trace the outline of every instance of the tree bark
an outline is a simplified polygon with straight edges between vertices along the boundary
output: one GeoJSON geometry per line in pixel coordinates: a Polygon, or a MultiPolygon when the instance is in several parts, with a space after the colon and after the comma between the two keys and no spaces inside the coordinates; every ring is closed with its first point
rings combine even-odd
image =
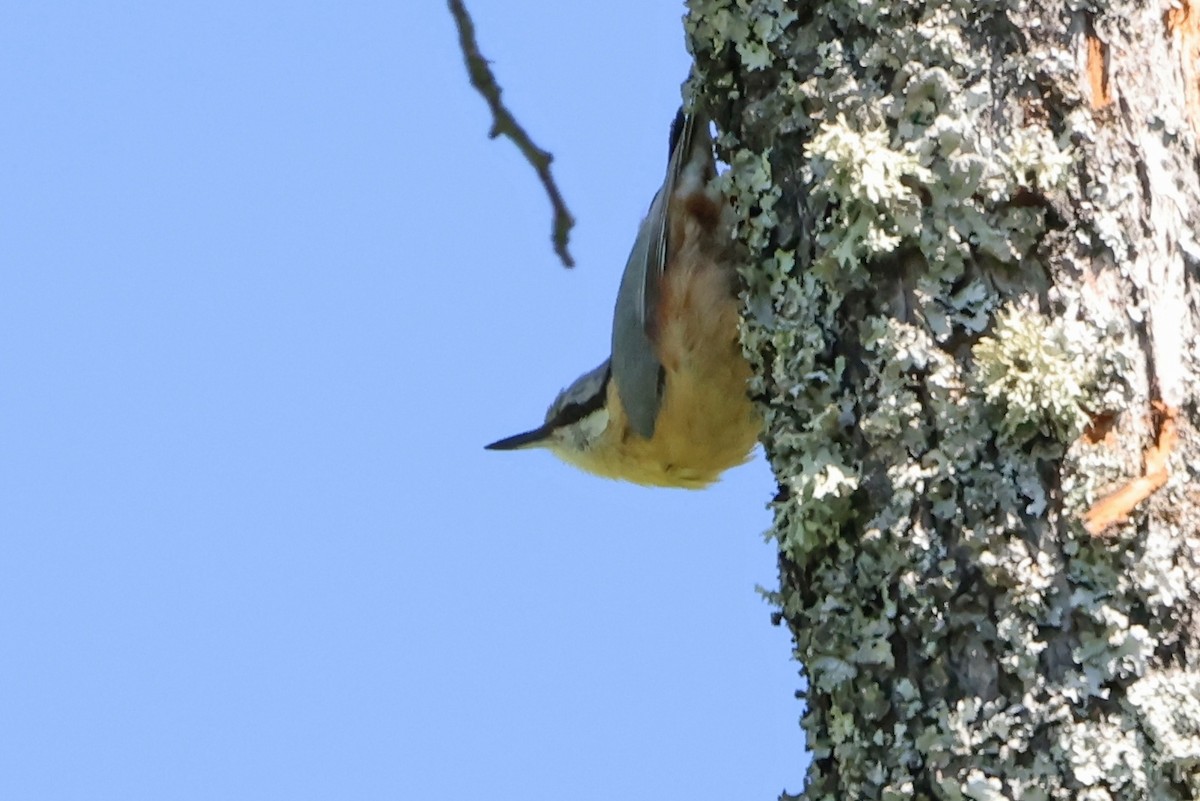
{"type": "Polygon", "coordinates": [[[790,628],[807,683],[804,726],[813,755],[804,799],[1200,799],[1200,150],[1200,1],[1098,3],[1085,0],[829,0],[691,0],[686,25],[697,68],[689,87],[717,120],[746,259],[744,345],[757,373],[752,388],[768,422],[764,443],[779,483],[773,534],[780,550],[779,616],[790,628]]]}

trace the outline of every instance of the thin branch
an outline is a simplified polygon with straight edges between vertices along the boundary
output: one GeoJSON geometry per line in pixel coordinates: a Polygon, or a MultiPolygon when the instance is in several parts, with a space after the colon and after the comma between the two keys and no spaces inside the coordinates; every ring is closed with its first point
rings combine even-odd
{"type": "Polygon", "coordinates": [[[567,248],[569,233],[575,221],[568,209],[549,170],[554,156],[533,143],[528,134],[501,102],[501,89],[497,84],[487,61],[479,51],[473,23],[461,0],[448,0],[448,6],[458,28],[460,44],[472,84],[485,99],[493,115],[493,123],[489,133],[489,139],[503,135],[512,140],[533,167],[548,194],[553,207],[552,239],[555,251],[565,266],[574,267],[574,261],[567,248]]]}

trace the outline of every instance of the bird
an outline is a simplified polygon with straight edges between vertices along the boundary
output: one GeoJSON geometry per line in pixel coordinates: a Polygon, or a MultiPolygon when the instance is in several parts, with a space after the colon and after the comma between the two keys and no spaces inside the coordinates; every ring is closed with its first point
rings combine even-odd
{"type": "Polygon", "coordinates": [[[499,451],[544,447],[568,463],[596,475],[651,486],[699,489],[712,484],[724,471],[748,460],[761,432],[762,420],[746,392],[751,372],[740,345],[737,261],[731,235],[730,206],[714,183],[716,168],[709,120],[702,112],[679,110],[671,126],[667,172],[639,228],[620,283],[613,316],[611,355],[558,394],[539,427],[484,446],[499,451]]]}

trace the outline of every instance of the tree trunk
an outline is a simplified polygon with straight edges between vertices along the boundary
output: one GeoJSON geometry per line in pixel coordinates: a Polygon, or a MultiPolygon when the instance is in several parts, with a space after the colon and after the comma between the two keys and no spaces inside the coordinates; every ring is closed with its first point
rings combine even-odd
{"type": "Polygon", "coordinates": [[[768,419],[764,443],[779,481],[774,534],[780,553],[779,617],[789,625],[807,681],[804,727],[814,756],[803,798],[820,799],[1200,799],[1200,155],[1200,0],[1101,3],[1084,0],[830,0],[691,0],[686,29],[697,66],[691,87],[718,121],[747,260],[744,342],[757,374],[752,390],[768,419]]]}

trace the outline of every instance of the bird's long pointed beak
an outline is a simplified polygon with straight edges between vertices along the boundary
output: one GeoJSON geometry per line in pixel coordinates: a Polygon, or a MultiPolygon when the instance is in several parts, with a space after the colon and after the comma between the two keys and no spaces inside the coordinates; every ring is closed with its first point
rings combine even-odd
{"type": "Polygon", "coordinates": [[[493,450],[511,450],[538,447],[547,445],[551,430],[549,426],[544,425],[535,429],[508,437],[486,445],[484,449],[493,450]]]}

